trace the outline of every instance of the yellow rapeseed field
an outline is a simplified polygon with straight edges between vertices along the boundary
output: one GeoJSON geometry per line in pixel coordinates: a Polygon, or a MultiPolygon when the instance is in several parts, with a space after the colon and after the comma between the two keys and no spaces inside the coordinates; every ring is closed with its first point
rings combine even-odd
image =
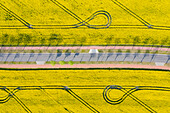
{"type": "MultiPolygon", "coordinates": [[[[0,70],[0,86],[29,86],[58,85],[70,86],[73,85],[105,85],[103,86],[112,85],[118,85],[122,86],[126,85],[139,86],[163,86],[167,87],[170,86],[170,71],[162,71],[140,70],[0,70]]],[[[92,111],[77,100],[66,91],[61,89],[47,89],[45,90],[20,90],[15,93],[21,100],[32,112],[39,113],[55,113],[53,112],[60,113],[71,112],[78,113],[82,112],[83,113],[88,113],[92,111]]],[[[145,108],[129,97],[128,97],[121,103],[117,105],[112,105],[107,103],[103,98],[102,93],[104,89],[72,89],[75,93],[87,102],[93,107],[97,110],[102,113],[119,113],[124,112],[129,113],[133,113],[137,112],[144,113],[149,112],[145,108]]],[[[156,111],[162,113],[168,113],[170,109],[170,104],[169,96],[170,98],[170,93],[166,91],[150,91],[144,90],[146,91],[138,91],[132,94],[141,100],[146,104],[156,111]]],[[[5,113],[3,112],[16,113],[21,113],[25,112],[23,108],[12,98],[7,102],[0,105],[0,112],[5,113]]],[[[113,90],[110,94],[111,98],[120,97],[124,94],[117,90],[113,90]]],[[[0,97],[4,97],[7,93],[2,90],[0,92],[0,97]]]]}
{"type": "MultiPolygon", "coordinates": [[[[80,28],[66,29],[0,29],[0,44],[9,45],[37,45],[41,44],[50,45],[69,45],[95,45],[118,44],[142,44],[149,45],[147,44],[164,45],[170,45],[170,34],[169,30],[143,29],[118,28],[98,29],[92,29],[85,27],[78,27],[80,28]],[[25,42],[23,37],[19,42],[18,40],[21,35],[18,34],[28,34],[32,38],[25,42]],[[4,33],[9,35],[4,38],[4,33]],[[61,38],[60,41],[54,38],[61,38]],[[137,38],[134,43],[134,38],[138,37],[137,38]],[[55,36],[51,34],[56,34],[55,36]],[[49,39],[53,38],[52,40],[49,39]]],[[[79,23],[78,21],[56,5],[51,1],[56,1],[54,0],[14,0],[1,0],[1,3],[23,19],[32,25],[71,25],[79,23]]],[[[125,11],[112,2],[112,0],[57,0],[67,8],[84,20],[97,11],[102,10],[109,12],[112,17],[112,26],[119,25],[143,25],[143,24],[125,11]]],[[[170,9],[168,0],[145,0],[143,3],[143,0],[118,0],[134,12],[152,25],[168,26],[170,25],[169,16],[170,18],[170,13],[168,12],[170,9]]],[[[0,8],[0,25],[23,25],[19,21],[0,8]]],[[[101,25],[106,23],[106,18],[101,15],[97,15],[93,20],[88,23],[93,24],[97,24],[101,25]]]]}

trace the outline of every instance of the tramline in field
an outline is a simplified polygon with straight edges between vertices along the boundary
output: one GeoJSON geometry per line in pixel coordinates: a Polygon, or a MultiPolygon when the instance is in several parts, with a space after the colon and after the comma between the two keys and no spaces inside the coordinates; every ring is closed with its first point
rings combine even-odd
{"type": "Polygon", "coordinates": [[[86,0],[0,0],[0,68],[0,112],[4,113],[25,113],[23,112],[32,113],[91,113],[89,112],[98,113],[144,113],[148,112],[153,113],[169,113],[170,109],[170,76],[169,68],[170,58],[169,52],[170,44],[170,23],[169,19],[170,15],[169,11],[170,9],[168,0],[86,0]]]}
{"type": "MultiPolygon", "coordinates": [[[[6,103],[12,96],[27,112],[31,112],[31,111],[19,98],[15,93],[19,92],[17,91],[28,90],[41,90],[45,92],[46,93],[45,89],[46,90],[52,89],[55,90],[64,90],[66,91],[76,99],[88,108],[93,112],[98,112],[98,113],[100,112],[93,107],[87,102],[82,98],[76,94],[73,90],[76,89],[80,89],[78,90],[84,89],[88,90],[97,89],[103,89],[104,85],[74,85],[67,87],[69,86],[53,85],[47,85],[45,86],[0,86],[0,89],[5,91],[8,95],[2,98],[0,98],[0,103],[6,103]]],[[[104,100],[108,103],[114,105],[119,104],[125,100],[128,97],[132,98],[134,100],[150,112],[152,113],[157,111],[154,110],[148,105],[132,94],[133,93],[137,91],[144,91],[144,90],[148,91],[152,90],[153,91],[170,91],[170,88],[168,87],[150,86],[123,86],[113,85],[109,85],[104,88],[103,95],[104,100]],[[121,98],[116,99],[114,100],[109,96],[110,90],[114,90],[113,89],[119,90],[123,92],[124,93],[121,98]]],[[[50,95],[49,93],[46,94],[50,95]]]]}
{"type": "Polygon", "coordinates": [[[51,0],[47,0],[43,1],[39,0],[25,0],[24,2],[20,0],[15,1],[9,0],[7,1],[3,0],[1,1],[0,16],[0,44],[4,46],[15,45],[32,45],[30,46],[39,45],[49,46],[68,45],[109,45],[117,45],[121,44],[132,45],[158,45],[169,46],[170,41],[169,34],[169,22],[168,17],[169,15],[166,9],[168,10],[167,3],[166,5],[167,0],[161,2],[157,1],[151,2],[148,0],[144,2],[140,0],[139,3],[134,0],[130,0],[126,1],[122,0],[117,1],[115,0],[105,0],[89,2],[82,0],[69,1],[51,0]]]}
{"type": "MultiPolygon", "coordinates": [[[[112,2],[121,8],[132,16],[143,24],[143,26],[142,25],[111,25],[112,21],[112,18],[108,11],[103,10],[97,11],[94,13],[89,17],[85,20],[84,20],[67,8],[59,2],[56,0],[49,0],[52,2],[74,18],[78,21],[79,21],[79,23],[71,25],[33,25],[26,21],[9,9],[1,3],[0,2],[0,7],[8,13],[13,16],[19,21],[27,27],[33,29],[64,29],[77,28],[81,26],[85,26],[89,28],[97,29],[112,28],[122,27],[123,28],[128,28],[143,29],[147,29],[144,26],[148,26],[146,27],[159,30],[169,30],[170,28],[170,26],[164,26],[156,25],[152,25],[132,11],[120,2],[116,0],[111,0],[112,2]],[[104,15],[106,17],[107,23],[104,25],[93,25],[89,24],[90,21],[94,19],[94,18],[99,15],[104,15]]],[[[9,26],[3,26],[2,24],[1,29],[17,29],[21,27],[21,30],[23,27],[21,26],[17,26],[13,25],[9,26]]]]}

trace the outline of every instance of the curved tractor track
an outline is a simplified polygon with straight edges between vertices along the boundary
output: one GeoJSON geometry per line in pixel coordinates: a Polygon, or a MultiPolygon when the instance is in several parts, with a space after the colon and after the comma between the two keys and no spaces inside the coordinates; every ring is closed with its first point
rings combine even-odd
{"type": "Polygon", "coordinates": [[[20,17],[12,11],[2,4],[0,2],[0,7],[8,13],[14,17],[23,24],[25,25],[23,26],[17,26],[19,25],[15,26],[16,25],[12,26],[6,26],[1,25],[0,28],[8,29],[9,28],[17,29],[18,28],[24,29],[24,26],[28,27],[26,28],[37,29],[49,29],[47,28],[54,29],[52,28],[57,29],[57,28],[61,29],[64,29],[77,28],[81,26],[85,26],[89,28],[96,29],[101,29],[108,28],[111,24],[112,20],[111,16],[108,12],[103,10],[97,11],[94,13],[89,17],[85,20],[82,19],[70,10],[63,5],[58,2],[59,1],[53,0],[49,0],[51,1],[56,5],[62,9],[67,13],[77,20],[79,21],[79,23],[71,25],[33,25],[26,21],[22,18],[20,17]],[[87,22],[89,22],[94,19],[94,18],[99,15],[102,15],[106,17],[107,21],[107,23],[103,25],[92,25],[87,22]]]}
{"type": "Polygon", "coordinates": [[[170,91],[170,88],[169,87],[165,87],[151,86],[134,86],[136,87],[132,86],[124,86],[124,87],[116,85],[110,85],[106,86],[106,87],[103,92],[103,97],[106,102],[113,105],[116,105],[121,103],[128,97],[132,98],[134,100],[150,112],[153,113],[157,112],[154,110],[149,106],[143,102],[135,96],[133,94],[134,92],[139,91],[145,90],[149,91],[147,90],[162,91],[170,91]],[[124,93],[120,98],[115,99],[111,98],[109,94],[111,90],[113,90],[114,89],[119,90],[124,93]]]}
{"type": "Polygon", "coordinates": [[[20,17],[12,11],[6,7],[2,4],[0,2],[0,7],[8,13],[14,17],[24,25],[25,26],[17,25],[2,25],[1,24],[0,29],[35,29],[66,29],[79,28],[83,28],[80,26],[84,26],[88,28],[95,29],[104,29],[108,28],[113,29],[118,28],[127,29],[125,28],[132,29],[147,29],[164,30],[170,30],[170,26],[165,26],[153,25],[148,22],[138,15],[124,5],[120,2],[116,0],[111,0],[112,2],[125,11],[139,21],[144,25],[111,25],[112,21],[112,18],[108,11],[103,10],[97,11],[91,15],[91,16],[84,20],[77,15],[73,12],[67,8],[59,2],[56,0],[49,0],[53,3],[59,7],[74,18],[79,22],[77,24],[69,25],[33,25],[26,21],[22,18],[20,17]],[[95,19],[96,15],[97,17],[98,15],[102,15],[106,17],[107,21],[107,23],[103,25],[93,25],[89,24],[90,21],[94,19],[95,19]],[[26,26],[27,28],[24,27],[26,26]]]}
{"type": "MultiPolygon", "coordinates": [[[[44,90],[49,89],[58,89],[62,90],[61,89],[66,91],[77,100],[84,105],[90,110],[95,113],[99,113],[100,112],[93,107],[87,102],[74,92],[72,89],[99,89],[102,87],[98,86],[71,86],[71,88],[66,87],[68,86],[55,85],[51,86],[53,85],[49,85],[47,86],[0,86],[0,90],[1,90],[5,91],[8,95],[4,97],[1,97],[0,100],[0,104],[8,102],[8,100],[12,97],[19,103],[26,112],[31,113],[32,113],[30,109],[17,97],[15,93],[22,90],[39,90],[44,92],[49,98],[54,100],[55,101],[50,94],[49,94],[44,90]]],[[[68,109],[64,107],[64,109],[65,109],[69,110],[68,109]]]]}
{"type": "Polygon", "coordinates": [[[32,113],[30,109],[18,98],[19,97],[14,94],[20,89],[18,88],[16,88],[12,91],[9,89],[5,87],[1,87],[0,89],[3,90],[9,94],[3,98],[0,99],[0,103],[5,103],[12,97],[19,103],[26,112],[31,113],[32,113]]]}
{"type": "MultiPolygon", "coordinates": [[[[64,90],[66,91],[73,97],[86,107],[93,112],[98,113],[100,112],[92,106],[86,101],[78,95],[72,90],[77,89],[104,89],[103,93],[103,97],[106,102],[113,105],[119,104],[125,100],[128,97],[132,98],[134,100],[142,106],[147,110],[152,113],[153,113],[157,112],[154,110],[148,105],[135,96],[134,95],[133,93],[137,91],[147,90],[148,91],[170,91],[170,87],[149,86],[125,86],[111,85],[105,86],[107,85],[72,85],[68,86],[56,85],[47,85],[45,86],[0,86],[0,90],[2,90],[6,92],[8,94],[5,96],[0,98],[0,103],[4,103],[8,101],[11,97],[15,99],[23,108],[25,111],[31,113],[31,111],[18,97],[15,93],[19,91],[26,90],[30,91],[31,90],[39,90],[44,92],[48,97],[48,98],[52,99],[57,102],[50,94],[45,91],[46,90],[50,89],[59,90],[64,90]],[[111,90],[113,90],[114,89],[119,90],[123,92],[124,93],[121,98],[116,99],[112,99],[109,94],[111,90]]],[[[67,108],[63,107],[63,108],[68,110],[67,108]]]]}

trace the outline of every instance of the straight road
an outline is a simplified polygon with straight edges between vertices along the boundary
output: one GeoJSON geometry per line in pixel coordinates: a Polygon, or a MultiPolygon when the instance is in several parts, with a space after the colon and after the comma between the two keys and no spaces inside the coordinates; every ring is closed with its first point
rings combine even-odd
{"type": "Polygon", "coordinates": [[[0,61],[5,62],[5,61],[10,62],[27,62],[44,61],[121,61],[138,62],[155,62],[166,63],[170,63],[170,55],[160,54],[155,54],[137,53],[0,53],[0,61]]]}

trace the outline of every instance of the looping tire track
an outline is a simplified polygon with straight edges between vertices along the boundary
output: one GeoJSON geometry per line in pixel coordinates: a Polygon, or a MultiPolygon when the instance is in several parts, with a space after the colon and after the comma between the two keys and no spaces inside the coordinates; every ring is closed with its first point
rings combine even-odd
{"type": "Polygon", "coordinates": [[[166,26],[152,25],[150,24],[145,20],[132,11],[120,2],[116,0],[111,0],[112,2],[128,13],[139,21],[143,24],[143,26],[135,25],[111,25],[112,21],[111,15],[106,11],[103,10],[97,11],[90,16],[90,17],[85,20],[82,19],[70,10],[56,0],[49,0],[52,2],[56,5],[62,9],[67,13],[69,14],[74,18],[79,21],[79,23],[72,25],[32,25],[30,24],[26,21],[17,15],[2,4],[0,2],[0,7],[7,12],[13,16],[19,21],[23,24],[24,24],[24,26],[17,25],[9,26],[5,26],[1,25],[0,28],[1,29],[28,29],[28,28],[33,29],[64,29],[79,28],[81,26],[86,26],[87,28],[96,29],[104,29],[109,28],[113,29],[117,28],[126,29],[126,28],[133,29],[148,29],[163,30],[170,30],[170,26],[166,26]],[[96,17],[98,15],[104,15],[107,19],[107,23],[104,25],[89,25],[91,24],[87,23],[94,19],[95,15],[96,17]],[[27,28],[24,28],[25,25],[27,28]],[[146,27],[147,25],[147,28],[146,27]]]}
{"type": "Polygon", "coordinates": [[[94,13],[88,18],[84,21],[81,22],[77,24],[74,25],[77,27],[84,26],[88,26],[86,27],[96,29],[101,29],[108,28],[111,24],[112,20],[111,16],[107,11],[101,10],[102,11],[98,11],[94,13]],[[107,20],[107,23],[104,25],[89,25],[91,24],[87,23],[94,19],[95,15],[96,17],[98,15],[102,15],[106,16],[107,20]]]}
{"type": "Polygon", "coordinates": [[[80,22],[80,23],[73,25],[77,27],[73,27],[76,28],[82,26],[87,26],[88,28],[99,29],[108,28],[111,24],[112,20],[111,16],[108,12],[103,10],[97,11],[94,13],[89,17],[85,20],[83,22],[83,19],[82,19],[70,10],[56,0],[49,0],[51,1],[56,5],[62,9],[67,13],[80,22]],[[96,17],[98,15],[102,15],[106,16],[108,22],[106,23],[108,24],[102,25],[91,25],[87,22],[89,22],[94,19],[95,15],[96,17]]]}
{"type": "Polygon", "coordinates": [[[106,87],[103,92],[103,97],[106,102],[113,105],[119,104],[121,103],[128,97],[132,98],[134,100],[141,105],[150,112],[153,113],[157,112],[150,107],[135,96],[131,93],[137,92],[135,91],[146,90],[150,90],[165,91],[170,91],[170,88],[169,87],[165,87],[151,86],[138,86],[134,87],[126,86],[124,87],[116,85],[110,85],[106,86],[106,87]],[[120,98],[116,99],[111,99],[109,95],[110,91],[111,90],[113,89],[116,89],[122,91],[124,93],[120,98]]]}
{"type": "MultiPolygon", "coordinates": [[[[0,89],[6,91],[9,95],[6,96],[1,99],[0,98],[0,103],[4,103],[7,102],[12,96],[27,112],[31,112],[28,108],[14,93],[15,93],[20,90],[39,90],[52,89],[56,89],[65,90],[76,99],[79,101],[89,109],[93,112],[98,112],[96,113],[100,112],[97,110],[88,103],[74,92],[73,93],[72,89],[104,89],[103,93],[103,97],[106,102],[113,105],[119,104],[125,100],[128,97],[132,98],[134,100],[150,112],[153,113],[157,112],[154,110],[149,106],[132,94],[133,93],[137,91],[147,90],[158,91],[170,91],[170,87],[166,87],[152,86],[126,86],[110,85],[107,86],[103,85],[73,85],[69,86],[69,89],[67,86],[57,85],[47,85],[45,86],[9,86],[3,87],[5,86],[0,86],[0,89]],[[114,100],[113,98],[112,100],[110,96],[109,98],[109,94],[112,89],[116,89],[121,91],[124,93],[122,97],[114,100]],[[13,89],[13,91],[11,91],[7,88],[13,89]]],[[[49,98],[54,100],[52,101],[56,101],[51,97],[49,98]]],[[[49,93],[48,95],[50,96],[49,93]]]]}

